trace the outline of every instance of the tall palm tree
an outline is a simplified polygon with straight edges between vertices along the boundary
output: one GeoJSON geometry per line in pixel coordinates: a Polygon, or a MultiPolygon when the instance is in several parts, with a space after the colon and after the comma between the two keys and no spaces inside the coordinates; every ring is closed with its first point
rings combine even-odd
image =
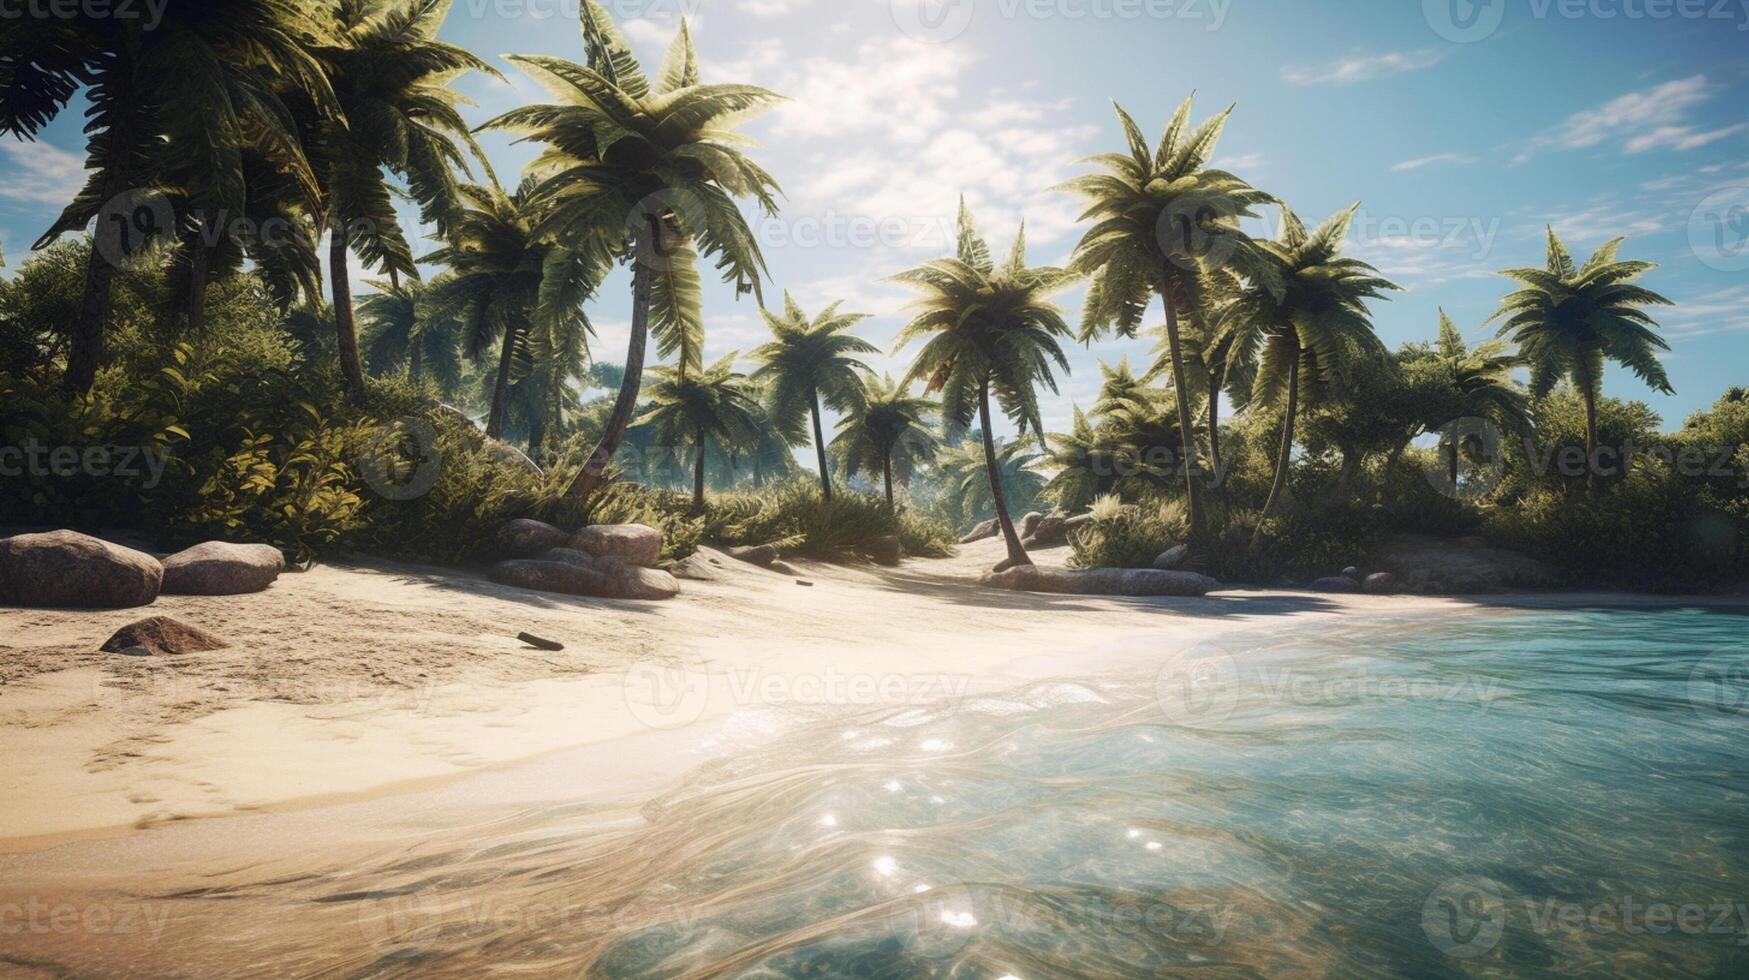
{"type": "MultiPolygon", "coordinates": [[[[1525,432],[1531,427],[1531,415],[1527,393],[1513,376],[1522,363],[1518,355],[1509,351],[1507,344],[1498,340],[1488,341],[1470,348],[1456,326],[1441,307],[1439,314],[1438,334],[1433,353],[1435,366],[1456,395],[1465,417],[1486,417],[1508,432],[1525,432]]],[[[1465,448],[1454,441],[1445,446],[1449,478],[1454,489],[1459,479],[1460,455],[1465,448]]]]}
{"type": "Polygon", "coordinates": [[[464,325],[454,309],[436,301],[437,288],[413,279],[397,284],[377,282],[369,283],[375,291],[358,304],[363,326],[362,348],[368,365],[376,374],[405,367],[412,382],[419,383],[430,380],[446,398],[453,395],[462,382],[461,347],[464,325]]]}
{"type": "Polygon", "coordinates": [[[746,376],[732,369],[739,352],[732,352],[706,368],[656,368],[651,372],[654,378],[646,393],[650,407],[636,424],[650,427],[659,441],[678,448],[690,441],[695,447],[693,511],[702,512],[705,506],[706,451],[714,444],[721,454],[730,455],[756,446],[762,426],[762,409],[746,376]]]}
{"type": "Polygon", "coordinates": [[[1257,280],[1243,288],[1224,311],[1218,330],[1230,331],[1230,363],[1235,372],[1254,374],[1251,404],[1272,407],[1285,403],[1283,430],[1271,489],[1252,541],[1260,544],[1264,526],[1282,495],[1290,467],[1297,415],[1303,393],[1310,401],[1324,385],[1340,383],[1357,359],[1386,357],[1386,349],[1374,332],[1366,302],[1397,288],[1366,262],[1341,256],[1340,251],[1358,204],[1331,217],[1311,234],[1289,208],[1282,208],[1282,231],[1278,240],[1261,244],[1276,270],[1271,279],[1280,285],[1279,291],[1257,280]]]}
{"type": "Polygon", "coordinates": [[[419,276],[411,248],[396,218],[390,176],[405,183],[405,193],[420,207],[422,219],[446,235],[460,195],[455,171],[469,173],[465,149],[484,164],[485,158],[456,106],[467,101],[448,86],[454,78],[470,70],[501,77],[489,64],[462,48],[437,40],[452,0],[339,0],[332,8],[329,27],[336,41],[314,49],[330,76],[343,116],[315,119],[307,138],[308,153],[321,181],[329,243],[329,273],[342,371],[350,397],[356,402],[363,398],[364,384],[347,262],[354,248],[366,265],[389,275],[391,282],[419,276]]]}
{"type": "Polygon", "coordinates": [[[958,218],[958,257],[934,259],[893,278],[920,293],[912,306],[916,316],[900,331],[894,350],[902,349],[914,340],[927,338],[901,384],[924,379],[927,393],[941,392],[943,418],[951,432],[964,432],[975,414],[980,419],[986,467],[996,514],[1009,554],[1002,567],[1030,564],[1007,509],[1000,480],[992,420],[992,392],[1024,440],[1029,432],[1042,436],[1043,428],[1037,393],[1040,384],[1057,392],[1052,360],[1067,374],[1069,365],[1057,338],[1072,335],[1060,309],[1048,298],[1073,284],[1077,277],[1064,269],[1026,266],[1025,230],[1022,226],[1002,267],[996,266],[963,201],[958,218]]]}
{"type": "Polygon", "coordinates": [[[771,420],[795,446],[807,443],[806,423],[812,418],[812,441],[818,460],[823,499],[833,499],[821,413],[822,400],[834,412],[845,413],[860,410],[866,396],[865,377],[873,371],[855,355],[880,353],[878,347],[848,332],[869,316],[860,314],[840,314],[835,302],[811,320],[786,290],[784,315],[780,316],[763,309],[761,313],[774,338],[750,354],[759,365],[751,377],[765,389],[771,420]]]}
{"type": "Polygon", "coordinates": [[[71,326],[64,386],[74,392],[88,391],[101,364],[117,260],[146,241],[180,233],[174,223],[158,228],[162,216],[145,205],[159,191],[214,213],[243,214],[246,210],[245,150],[251,147],[272,158],[274,166],[313,188],[284,97],[292,90],[324,112],[334,111],[331,86],[306,47],[323,39],[313,0],[229,0],[225,3],[182,3],[165,5],[158,20],[96,15],[0,18],[0,131],[27,140],[43,130],[80,91],[88,100],[86,184],[35,246],[44,247],[61,235],[81,231],[98,218],[98,247],[90,252],[79,311],[71,326]]]}
{"type": "Polygon", "coordinates": [[[497,364],[485,434],[499,439],[504,427],[510,388],[516,374],[518,351],[523,354],[525,374],[537,347],[550,351],[549,367],[556,385],[580,374],[584,367],[586,339],[590,326],[581,304],[607,270],[592,254],[567,251],[550,244],[536,230],[538,220],[532,182],[526,179],[513,195],[495,186],[466,185],[457,190],[463,204],[450,218],[449,244],[426,257],[425,262],[449,267],[433,288],[438,303],[457,312],[463,321],[465,349],[471,359],[480,360],[496,344],[497,364]],[[555,291],[550,280],[561,276],[566,287],[555,291]],[[556,291],[563,297],[557,304],[552,297],[556,291]]]}
{"type": "Polygon", "coordinates": [[[896,512],[894,480],[908,484],[916,467],[933,461],[940,443],[935,433],[933,415],[940,407],[931,400],[910,395],[907,387],[886,377],[871,381],[861,409],[841,419],[831,449],[849,478],[864,470],[881,472],[890,514],[896,512]]]}
{"type": "Polygon", "coordinates": [[[1497,336],[1511,336],[1530,371],[1530,393],[1540,399],[1564,379],[1570,380],[1585,404],[1588,471],[1595,469],[1597,446],[1597,403],[1606,360],[1618,361],[1653,389],[1669,394],[1674,391],[1656,352],[1669,350],[1668,344],[1654,331],[1659,325],[1642,307],[1673,304],[1663,296],[1634,283],[1657,265],[1643,260],[1618,261],[1617,256],[1623,237],[1602,244],[1584,266],[1579,268],[1551,227],[1547,231],[1546,269],[1516,268],[1501,272],[1524,286],[1506,297],[1490,321],[1504,319],[1497,336]]]}
{"type": "MultiPolygon", "coordinates": [[[[1181,354],[1191,395],[1202,400],[1211,471],[1217,475],[1217,489],[1224,494],[1224,482],[1219,479],[1224,470],[1221,448],[1220,422],[1223,400],[1237,412],[1245,408],[1254,379],[1246,374],[1234,374],[1231,369],[1232,334],[1213,329],[1223,311],[1241,289],[1240,279],[1223,269],[1205,275],[1202,290],[1205,301],[1205,312],[1183,329],[1181,354]]],[[[1164,329],[1154,352],[1156,360],[1144,377],[1148,381],[1171,375],[1170,343],[1164,329]]]]}
{"type": "Polygon", "coordinates": [[[568,249],[625,258],[632,266],[632,320],[623,383],[604,434],[567,492],[585,498],[600,484],[636,410],[648,337],[654,333],[660,356],[678,355],[684,367],[700,367],[703,333],[697,252],[715,257],[726,282],[757,297],[765,270],[762,254],[734,198],[752,197],[767,215],[776,215],[776,182],[743,153],[732,125],[781,101],[774,93],[746,84],[699,84],[697,58],[684,21],[652,88],[608,12],[595,0],[583,0],[579,10],[588,66],[540,55],[511,58],[546,86],[558,103],[520,107],[486,124],[547,145],[529,171],[540,176],[539,195],[549,211],[540,228],[568,249]]]}
{"type": "MultiPolygon", "coordinates": [[[[1255,217],[1254,206],[1274,200],[1231,173],[1207,165],[1233,107],[1189,130],[1192,99],[1185,99],[1151,152],[1137,124],[1120,106],[1115,109],[1127,139],[1128,153],[1109,153],[1091,158],[1103,171],[1078,177],[1063,186],[1090,201],[1082,219],[1096,221],[1076,247],[1070,268],[1091,276],[1080,331],[1084,343],[1113,329],[1120,336],[1134,336],[1154,295],[1160,297],[1166,317],[1165,331],[1180,430],[1194,432],[1179,317],[1208,318],[1203,275],[1216,269],[1230,269],[1279,289],[1270,265],[1238,226],[1239,218],[1255,217]]],[[[1203,542],[1205,529],[1193,439],[1187,439],[1184,459],[1188,516],[1193,540],[1203,542]]]]}

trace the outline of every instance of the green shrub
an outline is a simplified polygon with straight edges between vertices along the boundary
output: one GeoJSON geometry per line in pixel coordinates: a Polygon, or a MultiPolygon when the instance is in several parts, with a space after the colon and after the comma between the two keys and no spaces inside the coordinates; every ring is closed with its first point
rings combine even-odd
{"type": "MultiPolygon", "coordinates": [[[[914,511],[903,511],[897,520],[888,512],[884,499],[877,495],[851,492],[842,488],[826,503],[813,479],[803,476],[755,490],[715,495],[707,499],[706,513],[698,519],[702,539],[727,546],[773,544],[786,554],[838,561],[868,552],[877,538],[897,535],[909,554],[930,557],[944,557],[952,553],[952,531],[947,525],[914,511]]],[[[675,494],[672,506],[690,507],[690,500],[675,494]]]]}
{"type": "Polygon", "coordinates": [[[1089,512],[1090,520],[1070,532],[1071,556],[1068,563],[1075,568],[1148,568],[1164,550],[1188,541],[1188,519],[1184,506],[1179,501],[1161,501],[1142,504],[1125,504],[1114,495],[1096,498],[1089,512]]]}

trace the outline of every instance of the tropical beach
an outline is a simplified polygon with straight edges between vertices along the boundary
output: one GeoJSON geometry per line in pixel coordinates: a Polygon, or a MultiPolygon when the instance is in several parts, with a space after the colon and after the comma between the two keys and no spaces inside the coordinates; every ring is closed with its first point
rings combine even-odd
{"type": "Polygon", "coordinates": [[[1742,11],[1425,2],[1360,13],[1338,4],[693,0],[170,0],[0,7],[0,973],[53,977],[1128,977],[1731,976],[1749,972],[1749,747],[1749,391],[1743,383],[1749,192],[1742,11]]]}

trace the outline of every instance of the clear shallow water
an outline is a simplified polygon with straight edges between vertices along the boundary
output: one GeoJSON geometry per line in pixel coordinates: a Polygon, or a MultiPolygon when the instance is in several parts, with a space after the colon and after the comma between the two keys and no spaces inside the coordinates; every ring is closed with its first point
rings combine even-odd
{"type": "MultiPolygon", "coordinates": [[[[249,958],[231,961],[237,972],[478,975],[488,968],[541,975],[1051,978],[1069,976],[1749,976],[1749,618],[1698,609],[1521,613],[1392,621],[1205,645],[1147,672],[1075,679],[921,709],[849,710],[786,716],[787,734],[733,752],[632,816],[579,807],[549,808],[312,874],[227,876],[223,887],[175,896],[188,901],[223,899],[212,931],[249,958]]],[[[768,730],[772,717],[747,717],[746,730],[768,730]]]]}

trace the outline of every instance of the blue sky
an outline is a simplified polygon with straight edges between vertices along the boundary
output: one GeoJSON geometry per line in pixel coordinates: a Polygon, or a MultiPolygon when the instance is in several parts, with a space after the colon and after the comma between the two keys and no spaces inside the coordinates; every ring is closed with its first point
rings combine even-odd
{"type": "MultiPolygon", "coordinates": [[[[863,332],[885,348],[899,327],[906,294],[881,279],[946,249],[956,197],[966,195],[991,241],[1001,249],[1024,214],[1036,263],[1061,263],[1074,243],[1077,202],[1050,190],[1090,154],[1122,147],[1110,100],[1118,98],[1152,135],[1187,93],[1198,92],[1198,118],[1238,103],[1217,155],[1221,164],[1289,202],[1309,222],[1361,201],[1349,247],[1407,288],[1374,310],[1378,331],[1391,345],[1432,335],[1440,305],[1475,339],[1507,286],[1497,269],[1541,264],[1543,225],[1552,223],[1577,254],[1628,234],[1624,255],[1662,263],[1647,283],[1681,304],[1663,315],[1675,396],[1654,395],[1618,368],[1605,379],[1611,394],[1647,399],[1672,427],[1732,384],[1749,383],[1749,97],[1749,0],[1400,0],[1319,4],[1281,0],[618,0],[610,4],[652,71],[683,13],[691,20],[708,81],[753,81],[794,100],[745,129],[764,144],[757,156],[788,192],[781,220],[759,225],[777,291],[789,287],[810,310],[837,298],[874,317],[863,332]]],[[[542,95],[499,55],[540,52],[582,60],[573,0],[456,0],[445,37],[495,59],[510,82],[471,76],[458,85],[478,102],[477,120],[542,95]]],[[[78,118],[68,116],[35,145],[0,142],[0,237],[12,267],[80,178],[78,118]]],[[[1101,359],[1147,363],[1151,340],[1075,349],[1061,398],[1046,400],[1048,427],[1066,426],[1071,402],[1091,403],[1101,359]]],[[[752,348],[765,336],[752,302],[715,288],[707,293],[708,356],[752,348]]],[[[622,360],[630,279],[616,276],[592,308],[600,359],[622,360]]],[[[496,168],[509,179],[533,151],[487,137],[496,168]]],[[[904,357],[877,358],[878,368],[900,371],[904,357]]],[[[1063,296],[1074,318],[1080,295],[1063,296]]]]}

